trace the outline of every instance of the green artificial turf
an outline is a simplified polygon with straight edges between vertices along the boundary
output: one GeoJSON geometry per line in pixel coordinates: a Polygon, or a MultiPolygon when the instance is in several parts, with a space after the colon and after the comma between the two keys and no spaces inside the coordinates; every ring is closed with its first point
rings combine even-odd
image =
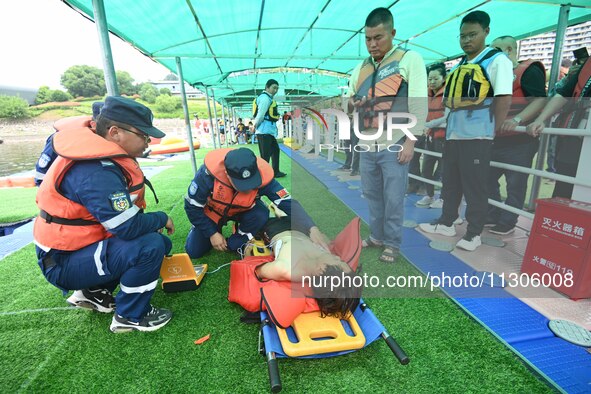
{"type": "Polygon", "coordinates": [[[36,216],[39,212],[39,211],[35,203],[35,199],[37,188],[0,188],[0,200],[2,204],[0,208],[0,223],[10,223],[36,216]]]}
{"type": "MultiPolygon", "coordinates": [[[[193,292],[166,294],[158,287],[153,300],[154,305],[173,309],[175,318],[165,327],[153,333],[111,334],[108,329],[112,315],[63,308],[66,304],[60,292],[45,281],[37,265],[33,245],[29,246],[0,261],[0,370],[0,386],[3,392],[36,392],[208,393],[265,392],[269,390],[267,368],[264,358],[257,353],[259,326],[240,323],[241,308],[226,301],[229,273],[228,267],[206,276],[201,287],[193,292]],[[202,345],[194,345],[193,341],[208,334],[212,337],[202,345]]],[[[526,367],[513,353],[448,299],[440,297],[429,298],[422,297],[367,298],[367,302],[384,325],[409,355],[411,362],[405,366],[400,365],[384,342],[380,340],[361,350],[345,356],[313,360],[280,359],[279,366],[285,393],[316,392],[430,393],[436,392],[494,393],[501,392],[519,393],[548,392],[553,391],[526,367]]],[[[280,180],[301,202],[328,235],[334,237],[355,215],[322,185],[295,164],[290,168],[287,157],[282,154],[282,170],[292,175],[280,180]]],[[[192,177],[190,162],[173,162],[174,167],[159,174],[152,179],[161,204],[149,208],[165,211],[173,217],[177,232],[171,236],[175,253],[182,252],[189,225],[183,210],[183,198],[192,177]]],[[[209,264],[210,271],[236,258],[232,253],[211,252],[197,262],[209,264]]],[[[419,274],[403,257],[388,271],[396,275],[419,274]]],[[[379,269],[376,250],[362,252],[362,265],[379,269]]],[[[3,204],[0,217],[11,215],[14,209],[3,204]]],[[[23,206],[25,198],[31,204],[33,194],[18,196],[23,206]]],[[[205,151],[198,150],[197,154],[200,165],[205,151]]],[[[363,234],[367,234],[367,227],[362,225],[363,234]]]]}

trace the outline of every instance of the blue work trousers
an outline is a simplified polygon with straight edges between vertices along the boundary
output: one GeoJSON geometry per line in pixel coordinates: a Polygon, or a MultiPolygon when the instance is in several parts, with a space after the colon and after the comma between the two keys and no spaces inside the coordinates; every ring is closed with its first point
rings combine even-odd
{"type": "Polygon", "coordinates": [[[371,237],[374,241],[381,242],[386,246],[399,249],[402,241],[403,206],[407,186],[409,165],[398,163],[398,153],[384,150],[380,152],[360,152],[360,168],[363,196],[367,200],[369,208],[371,237]]]}
{"type": "Polygon", "coordinates": [[[171,251],[172,243],[168,238],[156,232],[144,235],[133,240],[123,240],[115,237],[94,243],[79,250],[71,252],[56,251],[50,254],[51,258],[55,262],[55,266],[44,269],[43,261],[39,262],[46,279],[57,287],[63,290],[78,290],[96,287],[104,288],[113,291],[119,283],[120,289],[116,296],[116,313],[121,316],[134,321],[140,321],[150,309],[150,301],[157,285],[163,257],[171,251]]]}

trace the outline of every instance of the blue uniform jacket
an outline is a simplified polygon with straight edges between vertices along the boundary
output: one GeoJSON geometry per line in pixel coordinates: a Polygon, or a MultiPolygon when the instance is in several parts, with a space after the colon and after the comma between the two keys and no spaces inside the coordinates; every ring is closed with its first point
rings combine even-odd
{"type": "Polygon", "coordinates": [[[58,156],[56,152],[54,151],[52,142],[55,132],[47,138],[43,151],[36,164],[36,169],[34,178],[36,186],[39,186],[52,163],[55,161],[58,156]]]}

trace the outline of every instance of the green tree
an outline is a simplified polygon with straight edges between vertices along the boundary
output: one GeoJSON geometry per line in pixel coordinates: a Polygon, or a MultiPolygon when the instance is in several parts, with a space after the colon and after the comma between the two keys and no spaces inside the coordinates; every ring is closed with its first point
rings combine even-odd
{"type": "Polygon", "coordinates": [[[171,92],[170,89],[166,88],[161,88],[159,91],[160,95],[164,95],[171,96],[171,92]]]}
{"type": "Polygon", "coordinates": [[[155,105],[156,109],[160,112],[171,113],[182,106],[182,103],[179,98],[177,98],[165,95],[159,95],[155,101],[155,105]]]}
{"type": "Polygon", "coordinates": [[[179,80],[177,76],[175,74],[171,73],[167,74],[164,79],[166,81],[177,81],[179,80]]]}
{"type": "Polygon", "coordinates": [[[51,91],[48,86],[41,86],[38,91],[37,95],[35,99],[35,104],[42,104],[51,101],[49,96],[50,96],[51,91]]]}
{"type": "Polygon", "coordinates": [[[30,117],[29,109],[29,105],[26,100],[19,97],[0,95],[0,118],[10,118],[15,119],[26,118],[30,117]]]}
{"type": "Polygon", "coordinates": [[[51,90],[49,96],[49,101],[54,102],[64,102],[69,100],[73,97],[69,94],[61,90],[51,90]]]}
{"type": "Polygon", "coordinates": [[[139,85],[138,90],[141,99],[151,104],[155,103],[156,99],[159,95],[159,93],[156,87],[155,87],[151,84],[146,82],[139,85]]]}
{"type": "Polygon", "coordinates": [[[61,77],[61,83],[73,97],[84,96],[82,97],[103,96],[106,94],[106,88],[102,70],[88,65],[76,65],[67,69],[61,77]]]}
{"type": "Polygon", "coordinates": [[[116,75],[118,88],[120,94],[131,95],[135,94],[136,90],[134,84],[133,85],[134,80],[131,76],[127,71],[116,71],[116,75]]]}

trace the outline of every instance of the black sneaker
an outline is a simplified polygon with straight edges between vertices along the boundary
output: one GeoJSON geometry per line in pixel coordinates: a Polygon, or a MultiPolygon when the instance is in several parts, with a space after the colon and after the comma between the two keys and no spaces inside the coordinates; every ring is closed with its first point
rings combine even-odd
{"type": "Polygon", "coordinates": [[[347,171],[351,169],[350,166],[343,165],[339,167],[338,170],[347,171]]]}
{"type": "Polygon", "coordinates": [[[358,176],[360,174],[358,170],[352,170],[350,174],[350,176],[358,176]]]}
{"type": "Polygon", "coordinates": [[[490,233],[501,235],[507,235],[512,233],[516,230],[514,226],[505,225],[501,224],[498,224],[493,227],[488,229],[490,233]]]}
{"type": "Polygon", "coordinates": [[[278,178],[285,177],[287,174],[280,171],[278,172],[273,176],[276,178],[278,178]]]}
{"type": "Polygon", "coordinates": [[[147,331],[145,332],[155,331],[166,325],[172,319],[172,311],[165,309],[156,308],[151,305],[151,310],[144,316],[142,320],[138,322],[134,322],[116,314],[114,315],[110,326],[110,330],[115,333],[119,333],[135,331],[147,331]]]}
{"type": "Polygon", "coordinates": [[[115,307],[115,300],[111,292],[105,289],[84,289],[82,290],[76,290],[67,300],[68,303],[76,307],[94,310],[103,313],[110,313],[114,311],[115,307]]]}

